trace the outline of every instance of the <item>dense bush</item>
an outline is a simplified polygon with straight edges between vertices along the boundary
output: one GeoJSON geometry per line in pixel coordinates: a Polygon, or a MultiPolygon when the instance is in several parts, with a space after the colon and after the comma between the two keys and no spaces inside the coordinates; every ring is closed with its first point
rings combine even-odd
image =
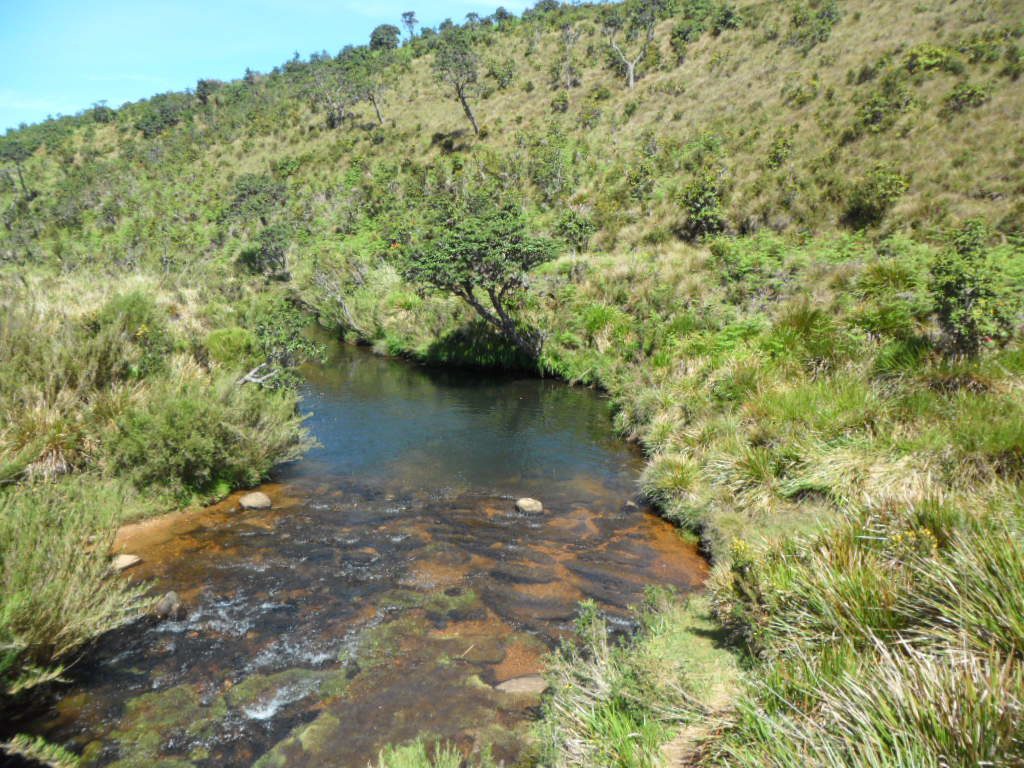
{"type": "Polygon", "coordinates": [[[722,232],[725,228],[726,222],[723,207],[721,179],[719,174],[710,169],[704,169],[683,189],[680,200],[685,216],[679,230],[681,235],[687,239],[696,240],[722,232]]]}
{"type": "Polygon", "coordinates": [[[306,446],[295,412],[295,397],[287,392],[276,393],[238,385],[232,376],[211,382],[196,378],[174,380],[158,388],[151,399],[126,411],[118,420],[116,432],[109,437],[110,471],[128,476],[139,490],[154,485],[168,486],[186,499],[192,494],[222,494],[234,487],[251,486],[260,481],[276,463],[298,457],[306,446]]]}
{"type": "Polygon", "coordinates": [[[909,180],[902,174],[886,166],[876,166],[871,172],[854,184],[850,191],[843,220],[850,226],[859,229],[877,225],[883,220],[886,215],[909,188],[909,180]]]}
{"type": "Polygon", "coordinates": [[[986,225],[981,220],[971,220],[954,236],[953,247],[937,258],[932,268],[932,285],[939,322],[946,337],[950,350],[957,354],[976,355],[984,344],[1002,344],[1010,338],[1014,329],[1016,303],[1011,295],[1001,290],[996,268],[989,255],[987,244],[990,233],[986,225]]]}

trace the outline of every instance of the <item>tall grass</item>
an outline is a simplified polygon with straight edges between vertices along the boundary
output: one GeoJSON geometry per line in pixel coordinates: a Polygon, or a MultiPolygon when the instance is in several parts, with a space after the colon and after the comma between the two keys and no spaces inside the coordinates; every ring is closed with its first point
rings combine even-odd
{"type": "Polygon", "coordinates": [[[41,482],[0,494],[0,676],[7,694],[15,694],[38,683],[58,678],[76,651],[91,639],[135,617],[145,606],[141,590],[111,572],[108,552],[123,512],[124,495],[116,486],[102,485],[89,478],[50,483],[41,482]]]}

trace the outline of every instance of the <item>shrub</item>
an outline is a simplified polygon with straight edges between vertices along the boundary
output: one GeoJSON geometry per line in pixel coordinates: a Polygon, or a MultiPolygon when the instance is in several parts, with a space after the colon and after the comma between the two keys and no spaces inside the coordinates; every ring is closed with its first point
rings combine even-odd
{"type": "Polygon", "coordinates": [[[261,230],[257,237],[257,241],[255,246],[244,251],[239,258],[239,263],[251,273],[263,276],[269,279],[282,280],[287,280],[289,276],[287,265],[287,251],[291,243],[292,235],[291,227],[286,224],[274,224],[261,230]]]}
{"type": "Polygon", "coordinates": [[[989,98],[989,93],[986,88],[968,83],[960,83],[944,98],[944,112],[949,113],[957,113],[982,106],[989,98]]]}
{"type": "Polygon", "coordinates": [[[845,223],[855,228],[862,229],[879,224],[899,199],[909,189],[909,181],[904,175],[885,166],[878,166],[855,184],[851,190],[844,215],[845,223]]]}
{"type": "Polygon", "coordinates": [[[286,390],[275,392],[235,384],[232,376],[210,383],[199,379],[168,383],[154,390],[152,396],[129,410],[117,420],[117,431],[109,436],[108,449],[110,470],[127,475],[140,490],[149,486],[166,487],[185,500],[194,493],[207,495],[258,483],[276,463],[297,458],[308,445],[296,408],[295,395],[286,390]]]}
{"type": "Polygon", "coordinates": [[[582,252],[587,249],[590,239],[597,229],[591,219],[583,213],[575,209],[567,208],[560,216],[555,225],[554,233],[572,247],[576,252],[582,252]]]}
{"type": "Polygon", "coordinates": [[[914,47],[906,55],[904,59],[904,66],[909,73],[926,72],[936,70],[943,70],[957,74],[963,71],[963,63],[956,55],[954,51],[943,47],[925,43],[914,47]]]}
{"type": "Polygon", "coordinates": [[[211,331],[207,336],[205,345],[211,360],[229,369],[238,369],[251,367],[258,362],[259,341],[255,335],[247,329],[234,326],[211,331]]]}
{"type": "Polygon", "coordinates": [[[789,45],[799,48],[806,53],[819,44],[826,42],[831,35],[833,27],[839,21],[841,14],[836,0],[818,0],[810,5],[802,4],[798,5],[791,15],[790,22],[791,31],[787,39],[789,45]]]}
{"type": "Polygon", "coordinates": [[[500,90],[504,90],[510,87],[514,82],[517,72],[517,66],[514,60],[511,59],[491,61],[488,65],[487,75],[493,79],[500,90]]]}
{"type": "Polygon", "coordinates": [[[976,355],[984,343],[1005,343],[1013,333],[1014,315],[1009,296],[1001,289],[997,272],[989,256],[987,243],[990,233],[985,223],[979,220],[970,220],[954,235],[952,247],[936,259],[931,270],[931,286],[939,322],[945,336],[949,350],[955,354],[976,355]]]}
{"type": "Polygon", "coordinates": [[[129,293],[115,295],[103,306],[90,324],[90,330],[94,335],[88,344],[97,350],[104,337],[116,337],[127,345],[121,352],[137,351],[134,355],[121,355],[121,366],[112,365],[111,373],[116,379],[125,376],[144,378],[157,372],[164,366],[167,356],[173,348],[173,341],[168,328],[166,315],[157,305],[152,295],[141,291],[134,291],[129,293]]]}
{"type": "Polygon", "coordinates": [[[875,133],[879,133],[894,124],[900,115],[910,109],[914,102],[913,95],[905,83],[898,77],[890,76],[884,79],[878,89],[872,92],[860,106],[857,117],[857,129],[875,133]]]}
{"type": "Polygon", "coordinates": [[[136,129],[142,132],[144,138],[152,138],[156,136],[185,119],[190,113],[190,99],[187,95],[180,93],[167,93],[159,95],[139,104],[135,109],[138,115],[134,124],[136,129]]]}
{"type": "Polygon", "coordinates": [[[703,169],[684,189],[680,198],[686,217],[680,228],[680,234],[687,239],[696,240],[722,232],[725,228],[726,223],[722,205],[722,189],[720,175],[709,169],[703,169]]]}
{"type": "Polygon", "coordinates": [[[227,213],[229,217],[245,220],[258,219],[265,226],[272,210],[284,202],[286,194],[286,186],[267,174],[249,174],[242,175],[235,181],[232,198],[227,213]]]}

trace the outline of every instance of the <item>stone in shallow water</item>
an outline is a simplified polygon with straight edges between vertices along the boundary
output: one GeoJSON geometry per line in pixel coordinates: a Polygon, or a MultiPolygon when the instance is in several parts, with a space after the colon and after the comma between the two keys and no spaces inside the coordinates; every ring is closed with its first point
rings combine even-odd
{"type": "Polygon", "coordinates": [[[525,497],[517,500],[515,505],[517,510],[522,513],[528,513],[533,514],[543,512],[543,504],[539,501],[532,498],[525,497]]]}
{"type": "Polygon", "coordinates": [[[112,561],[111,565],[114,570],[121,571],[136,565],[142,561],[141,557],[135,555],[122,553],[115,556],[112,561]]]}
{"type": "Polygon", "coordinates": [[[261,492],[251,492],[241,497],[239,501],[242,508],[248,510],[261,510],[270,509],[272,505],[271,499],[265,494],[261,492]]]}
{"type": "Polygon", "coordinates": [[[539,695],[545,692],[549,686],[542,676],[538,675],[527,675],[520,677],[514,678],[495,686],[496,690],[510,694],[516,694],[539,695]]]}
{"type": "Polygon", "coordinates": [[[184,613],[182,604],[179,595],[174,591],[168,591],[155,605],[153,611],[155,616],[161,619],[172,619],[177,620],[181,618],[184,613]]]}

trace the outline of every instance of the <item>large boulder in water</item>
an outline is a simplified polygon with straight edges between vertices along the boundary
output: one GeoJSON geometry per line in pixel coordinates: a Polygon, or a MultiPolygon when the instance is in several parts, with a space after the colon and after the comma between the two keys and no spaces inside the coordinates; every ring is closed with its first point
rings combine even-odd
{"type": "Polygon", "coordinates": [[[543,504],[539,501],[532,498],[525,497],[517,500],[515,504],[517,510],[522,513],[535,514],[543,512],[543,504]]]}
{"type": "Polygon", "coordinates": [[[272,502],[268,495],[261,492],[250,492],[241,497],[239,501],[242,508],[248,510],[265,510],[272,508],[272,502]]]}

